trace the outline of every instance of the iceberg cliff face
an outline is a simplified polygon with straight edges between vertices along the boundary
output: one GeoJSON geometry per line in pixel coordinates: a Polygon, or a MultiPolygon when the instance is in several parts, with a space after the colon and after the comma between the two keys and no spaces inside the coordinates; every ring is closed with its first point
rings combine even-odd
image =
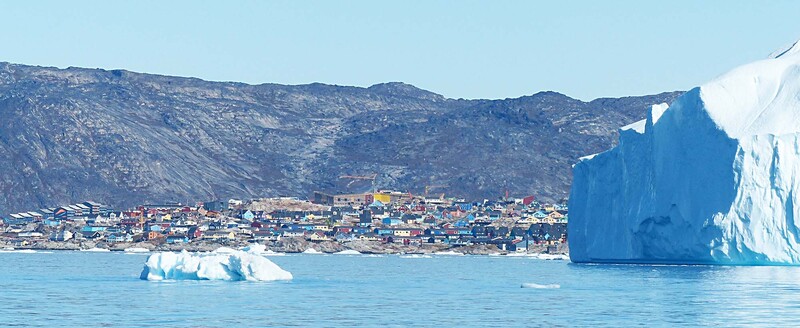
{"type": "Polygon", "coordinates": [[[621,128],[619,145],[606,152],[582,158],[573,168],[574,178],[570,199],[570,220],[568,230],[571,261],[576,262],[757,264],[800,264],[800,232],[798,196],[800,188],[800,44],[796,43],[765,60],[743,66],[686,93],[672,103],[653,106],[646,119],[621,128]]]}

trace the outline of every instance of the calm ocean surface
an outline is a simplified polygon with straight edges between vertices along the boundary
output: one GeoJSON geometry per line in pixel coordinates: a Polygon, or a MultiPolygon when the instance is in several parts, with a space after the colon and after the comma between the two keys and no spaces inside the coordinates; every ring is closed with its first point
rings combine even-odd
{"type": "Polygon", "coordinates": [[[395,326],[451,327],[456,326],[726,326],[800,326],[800,267],[756,267],[577,265],[562,261],[546,261],[528,258],[478,256],[415,258],[330,255],[291,255],[269,259],[294,274],[294,281],[269,283],[196,281],[152,282],[137,279],[147,255],[116,253],[54,252],[29,254],[0,252],[0,326],[49,327],[172,327],[176,326],[209,327],[311,326],[318,327],[395,326]],[[557,288],[519,288],[524,283],[561,286],[557,288]]]}

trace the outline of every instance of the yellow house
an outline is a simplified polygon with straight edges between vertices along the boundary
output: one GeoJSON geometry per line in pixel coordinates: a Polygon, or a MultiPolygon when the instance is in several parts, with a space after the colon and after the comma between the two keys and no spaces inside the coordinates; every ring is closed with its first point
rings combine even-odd
{"type": "Polygon", "coordinates": [[[315,225],[314,225],[313,229],[319,231],[332,231],[332,228],[326,224],[317,224],[315,225]]]}
{"type": "Polygon", "coordinates": [[[384,204],[389,204],[391,201],[391,197],[389,194],[377,193],[373,195],[374,198],[372,199],[379,201],[384,204]]]}
{"type": "Polygon", "coordinates": [[[171,214],[166,214],[162,216],[162,220],[167,221],[171,221],[172,219],[172,218],[171,214]]]}
{"type": "Polygon", "coordinates": [[[394,229],[394,235],[397,236],[406,237],[411,236],[411,231],[409,230],[396,229],[395,231],[394,229]]]}
{"type": "Polygon", "coordinates": [[[225,239],[231,240],[235,239],[235,235],[234,232],[230,231],[231,232],[223,231],[212,231],[214,232],[210,232],[203,234],[202,239],[214,240],[218,240],[225,239]]]}

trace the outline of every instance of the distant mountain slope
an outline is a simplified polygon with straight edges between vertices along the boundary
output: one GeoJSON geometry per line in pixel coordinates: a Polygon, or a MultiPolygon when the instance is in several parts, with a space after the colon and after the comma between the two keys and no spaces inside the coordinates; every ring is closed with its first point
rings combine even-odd
{"type": "MultiPolygon", "coordinates": [[[[547,199],[566,197],[571,177],[570,166],[580,156],[610,148],[617,127],[641,119],[648,105],[674,100],[678,91],[651,96],[596,100],[586,103],[552,92],[506,100],[455,100],[402,83],[387,83],[365,88],[316,84],[293,86],[272,84],[252,85],[135,73],[126,71],[73,68],[59,69],[0,63],[0,141],[2,180],[0,184],[0,214],[89,199],[123,207],[142,202],[182,201],[234,197],[285,195],[308,195],[312,190],[349,191],[340,175],[378,173],[376,186],[420,193],[426,184],[449,185],[436,191],[473,199],[498,197],[506,188],[515,195],[534,194],[547,199]]],[[[357,183],[351,186],[365,191],[369,184],[357,183]]]]}

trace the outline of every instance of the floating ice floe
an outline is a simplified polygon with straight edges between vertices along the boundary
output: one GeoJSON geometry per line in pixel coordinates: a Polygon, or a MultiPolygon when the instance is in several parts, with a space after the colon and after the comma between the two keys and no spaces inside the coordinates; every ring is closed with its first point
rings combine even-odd
{"type": "Polygon", "coordinates": [[[131,247],[133,248],[125,248],[124,251],[126,253],[149,253],[150,251],[149,249],[145,248],[135,247],[131,247]]]}
{"type": "Polygon", "coordinates": [[[440,251],[442,252],[437,252],[433,253],[434,255],[445,256],[464,256],[465,254],[453,251],[440,251]]]}
{"type": "Polygon", "coordinates": [[[18,250],[17,250],[13,248],[5,248],[1,250],[0,249],[0,253],[29,253],[27,254],[34,253],[39,253],[35,250],[26,249],[18,250]]]}
{"type": "Polygon", "coordinates": [[[264,256],[282,256],[287,255],[284,253],[275,252],[266,248],[267,246],[260,244],[256,243],[240,248],[241,251],[264,256]]]}
{"type": "Polygon", "coordinates": [[[401,255],[400,258],[409,259],[429,258],[432,258],[432,256],[424,254],[411,254],[407,255],[401,255]]]}
{"type": "Polygon", "coordinates": [[[504,256],[509,257],[530,257],[535,256],[535,254],[521,253],[509,253],[504,256]]]}
{"type": "Polygon", "coordinates": [[[522,283],[521,288],[543,289],[559,289],[561,286],[557,284],[546,284],[526,283],[522,283]]]}
{"type": "Polygon", "coordinates": [[[104,248],[93,247],[93,248],[86,249],[82,249],[79,251],[86,252],[110,252],[110,250],[104,248]]]}
{"type": "Polygon", "coordinates": [[[337,252],[333,254],[340,255],[359,255],[363,254],[358,251],[354,250],[345,250],[338,252],[337,252]]]}
{"type": "Polygon", "coordinates": [[[293,275],[264,257],[250,253],[234,250],[233,252],[217,253],[206,253],[194,254],[184,251],[180,253],[154,253],[148,257],[140,276],[144,280],[195,280],[262,281],[291,280],[293,275]]]}
{"type": "Polygon", "coordinates": [[[541,259],[542,260],[569,260],[569,256],[561,254],[537,254],[537,258],[541,259]]]}
{"type": "Polygon", "coordinates": [[[308,248],[302,253],[307,254],[323,254],[322,252],[315,250],[317,249],[312,248],[308,248]]]}

